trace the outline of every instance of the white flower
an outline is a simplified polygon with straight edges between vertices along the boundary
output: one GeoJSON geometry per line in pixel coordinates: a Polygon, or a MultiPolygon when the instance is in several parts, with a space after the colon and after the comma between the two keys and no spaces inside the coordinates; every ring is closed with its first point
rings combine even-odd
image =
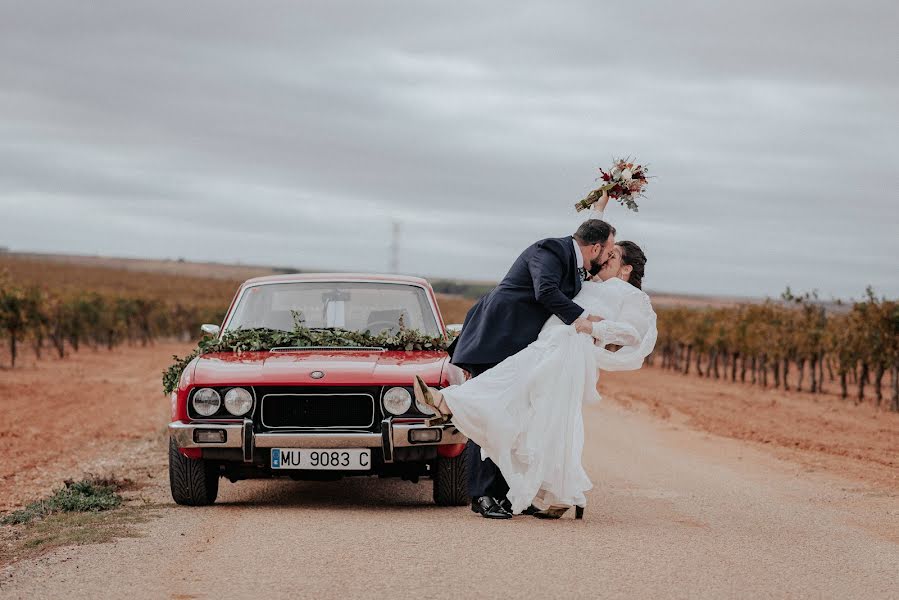
{"type": "Polygon", "coordinates": [[[622,171],[622,178],[626,181],[630,181],[632,178],[633,174],[631,170],[630,169],[626,169],[622,171]]]}

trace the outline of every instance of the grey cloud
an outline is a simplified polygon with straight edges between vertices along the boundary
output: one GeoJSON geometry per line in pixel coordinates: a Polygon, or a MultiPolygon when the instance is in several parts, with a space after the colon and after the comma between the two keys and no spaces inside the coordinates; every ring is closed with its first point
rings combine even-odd
{"type": "Polygon", "coordinates": [[[658,290],[775,295],[787,284],[840,296],[858,295],[868,282],[892,296],[899,293],[898,209],[889,192],[898,184],[895,6],[885,2],[841,3],[794,1],[774,3],[659,2],[601,6],[591,3],[457,3],[275,2],[253,7],[238,2],[69,4],[32,2],[0,9],[0,209],[11,214],[0,223],[0,244],[25,249],[184,257],[326,268],[383,269],[387,263],[387,239],[393,218],[403,221],[403,271],[484,279],[499,278],[523,246],[540,237],[571,232],[571,204],[589,189],[596,167],[627,151],[651,163],[656,177],[638,215],[609,212],[624,237],[638,240],[650,256],[647,284],[658,290]]]}

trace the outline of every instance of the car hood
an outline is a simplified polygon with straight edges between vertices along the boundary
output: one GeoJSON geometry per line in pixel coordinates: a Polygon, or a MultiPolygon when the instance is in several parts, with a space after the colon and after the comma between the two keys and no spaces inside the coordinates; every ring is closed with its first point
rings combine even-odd
{"type": "Polygon", "coordinates": [[[421,375],[429,385],[440,384],[441,373],[449,357],[442,351],[359,351],[335,349],[335,350],[260,352],[249,352],[238,354],[228,352],[206,354],[196,359],[192,381],[194,385],[218,386],[229,385],[398,385],[410,386],[414,375],[421,375]],[[324,377],[317,379],[310,375],[318,370],[324,377]]]}

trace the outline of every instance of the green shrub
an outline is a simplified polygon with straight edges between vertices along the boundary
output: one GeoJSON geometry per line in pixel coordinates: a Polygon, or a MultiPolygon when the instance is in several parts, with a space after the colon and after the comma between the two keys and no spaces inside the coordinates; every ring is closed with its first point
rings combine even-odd
{"type": "Polygon", "coordinates": [[[6,525],[25,524],[51,514],[63,512],[98,512],[112,509],[118,507],[122,501],[122,497],[117,493],[116,486],[105,482],[90,480],[82,480],[77,482],[66,481],[64,488],[57,491],[51,496],[28,505],[24,508],[13,512],[0,519],[0,523],[6,525]]]}

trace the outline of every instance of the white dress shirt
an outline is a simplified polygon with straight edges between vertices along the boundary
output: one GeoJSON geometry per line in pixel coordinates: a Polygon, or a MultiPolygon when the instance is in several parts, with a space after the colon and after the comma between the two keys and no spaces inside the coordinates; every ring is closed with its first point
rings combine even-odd
{"type": "Polygon", "coordinates": [[[583,255],[582,254],[578,242],[573,237],[572,240],[574,247],[576,259],[576,264],[578,270],[584,267],[583,255]]]}

